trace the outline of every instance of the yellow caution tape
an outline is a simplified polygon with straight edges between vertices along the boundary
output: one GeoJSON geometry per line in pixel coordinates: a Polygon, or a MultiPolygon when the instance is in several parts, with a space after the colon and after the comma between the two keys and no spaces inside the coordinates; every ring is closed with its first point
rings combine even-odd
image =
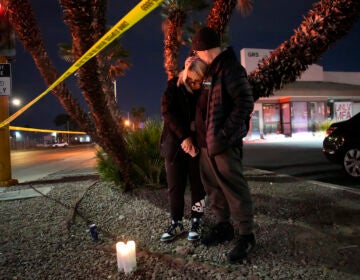
{"type": "Polygon", "coordinates": [[[1,128],[7,125],[16,118],[23,113],[29,108],[72,74],[89,60],[97,54],[117,38],[134,25],[141,19],[161,4],[164,0],[143,0],[136,6],[126,15],[101,38],[82,56],[71,66],[52,84],[43,92],[38,96],[5,120],[0,123],[0,128],[1,128]]]}
{"type": "Polygon", "coordinates": [[[9,130],[16,131],[20,131],[35,132],[52,133],[77,134],[86,134],[86,132],[79,131],[75,131],[59,130],[40,129],[33,128],[29,128],[13,126],[9,126],[9,130]]]}

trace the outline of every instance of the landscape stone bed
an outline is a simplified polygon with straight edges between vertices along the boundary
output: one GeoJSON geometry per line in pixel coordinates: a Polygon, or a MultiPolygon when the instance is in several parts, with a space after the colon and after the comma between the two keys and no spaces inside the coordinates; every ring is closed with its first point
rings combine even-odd
{"type": "MultiPolygon", "coordinates": [[[[34,198],[0,202],[1,223],[0,228],[0,279],[360,279],[360,194],[324,186],[291,177],[249,169],[245,173],[253,195],[256,228],[257,246],[253,254],[242,263],[231,265],[226,262],[226,254],[235,244],[235,240],[213,247],[208,248],[198,243],[190,243],[186,238],[186,233],[170,243],[159,242],[160,236],[169,224],[167,188],[155,189],[139,188],[131,193],[124,193],[112,183],[99,181],[96,176],[84,176],[80,178],[58,178],[10,187],[9,191],[20,188],[37,188],[45,185],[54,187],[48,194],[34,198]],[[137,248],[137,267],[135,271],[126,275],[122,272],[118,272],[115,245],[117,241],[135,240],[137,248]],[[99,241],[93,241],[88,226],[94,222],[97,226],[99,241]]],[[[206,228],[215,221],[210,209],[206,208],[204,222],[206,228]]],[[[187,192],[185,213],[190,213],[189,204],[189,195],[187,192]]],[[[184,224],[188,228],[188,215],[184,219],[184,224]]]]}

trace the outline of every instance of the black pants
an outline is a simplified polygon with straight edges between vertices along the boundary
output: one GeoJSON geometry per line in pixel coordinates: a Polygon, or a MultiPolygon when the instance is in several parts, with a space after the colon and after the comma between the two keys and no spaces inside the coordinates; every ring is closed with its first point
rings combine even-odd
{"type": "Polygon", "coordinates": [[[248,234],[252,232],[253,228],[253,209],[252,200],[248,184],[243,174],[242,157],[242,150],[239,148],[229,148],[222,153],[213,157],[209,157],[206,149],[201,149],[200,155],[201,173],[201,177],[205,187],[211,207],[216,217],[218,223],[223,222],[229,222],[232,217],[234,225],[238,230],[240,234],[248,234]]]}
{"type": "Polygon", "coordinates": [[[199,156],[193,158],[184,153],[180,153],[174,160],[165,159],[165,164],[168,188],[170,203],[170,210],[171,218],[176,221],[181,221],[184,215],[184,211],[185,201],[184,196],[188,179],[190,184],[192,206],[191,217],[201,217],[203,214],[203,201],[205,197],[205,193],[203,185],[200,178],[199,160],[199,156]]]}

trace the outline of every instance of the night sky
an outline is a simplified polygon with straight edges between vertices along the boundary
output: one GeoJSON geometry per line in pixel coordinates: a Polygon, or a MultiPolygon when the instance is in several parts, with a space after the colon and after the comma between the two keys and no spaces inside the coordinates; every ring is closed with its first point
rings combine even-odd
{"type": "MultiPolygon", "coordinates": [[[[122,45],[132,53],[130,59],[132,66],[126,75],[117,79],[117,91],[118,103],[121,111],[127,112],[133,107],[145,107],[147,117],[160,117],[160,99],[166,84],[166,77],[163,66],[163,37],[161,29],[161,7],[153,11],[124,34],[121,38],[122,45]]],[[[231,19],[230,30],[230,44],[239,56],[240,48],[257,48],[274,49],[293,34],[293,30],[299,26],[303,17],[316,1],[305,0],[299,1],[277,0],[255,0],[254,5],[254,10],[249,16],[243,17],[236,11],[231,19]]],[[[58,43],[71,42],[69,30],[62,20],[62,12],[57,0],[46,1],[45,5],[43,0],[31,0],[36,17],[49,54],[59,73],[64,72],[71,66],[58,56],[58,43]]],[[[46,86],[30,56],[18,42],[16,49],[16,61],[12,63],[12,97],[17,97],[22,99],[23,104],[28,103],[45,90],[46,86]]],[[[347,36],[336,43],[323,57],[317,64],[323,66],[325,71],[341,71],[360,72],[360,22],[358,22],[347,36]]],[[[66,113],[52,93],[49,93],[32,107],[11,123],[11,125],[50,129],[56,127],[53,123],[55,116],[61,113],[66,113]]],[[[108,25],[114,25],[140,1],[128,1],[109,0],[108,9],[108,25]]],[[[70,90],[84,107],[86,110],[86,105],[73,77],[69,77],[66,82],[70,90]]],[[[181,51],[181,62],[185,57],[189,48],[184,46],[181,51]]],[[[200,20],[205,21],[207,12],[203,16],[191,14],[190,17],[197,16],[200,20]]],[[[14,112],[17,108],[10,106],[10,111],[14,112]]]]}

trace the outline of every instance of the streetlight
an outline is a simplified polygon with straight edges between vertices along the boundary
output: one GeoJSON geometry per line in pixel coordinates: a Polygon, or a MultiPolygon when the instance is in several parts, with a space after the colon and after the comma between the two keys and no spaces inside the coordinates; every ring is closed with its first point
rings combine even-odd
{"type": "Polygon", "coordinates": [[[125,126],[130,128],[131,124],[130,116],[130,112],[126,111],[120,110],[120,114],[122,112],[127,114],[127,120],[126,118],[123,122],[125,126]]]}
{"type": "Polygon", "coordinates": [[[130,121],[131,120],[127,119],[125,121],[124,119],[124,124],[126,127],[130,127],[130,121]]]}
{"type": "Polygon", "coordinates": [[[14,104],[15,107],[19,107],[21,104],[22,103],[20,99],[18,98],[12,98],[11,102],[13,106],[14,104]]]}
{"type": "Polygon", "coordinates": [[[22,103],[22,100],[21,99],[16,97],[12,97],[9,102],[11,106],[9,106],[9,113],[10,115],[14,113],[14,112],[18,110],[16,109],[12,109],[12,107],[15,108],[20,107],[22,103]]]}

